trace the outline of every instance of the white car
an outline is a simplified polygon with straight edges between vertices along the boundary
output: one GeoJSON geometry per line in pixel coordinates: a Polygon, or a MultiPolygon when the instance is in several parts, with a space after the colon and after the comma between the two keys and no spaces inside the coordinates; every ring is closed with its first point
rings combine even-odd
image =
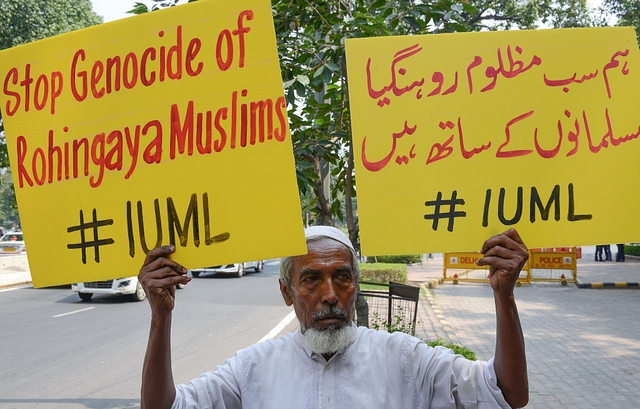
{"type": "Polygon", "coordinates": [[[190,270],[192,277],[197,278],[203,273],[216,273],[231,274],[238,278],[244,276],[246,269],[251,268],[255,272],[259,272],[263,270],[264,266],[264,260],[259,260],[259,261],[239,263],[206,267],[195,269],[190,270]]]}
{"type": "MultiPolygon", "coordinates": [[[[89,301],[94,294],[127,295],[132,301],[141,301],[146,298],[146,294],[142,286],[138,280],[137,276],[118,279],[92,282],[83,282],[71,285],[71,289],[75,292],[77,292],[79,297],[84,301],[89,301]]],[[[180,284],[175,287],[179,289],[184,288],[184,284],[180,284]]]]}
{"type": "Polygon", "coordinates": [[[75,284],[72,284],[71,289],[75,292],[77,292],[79,297],[84,301],[89,301],[94,294],[128,295],[133,301],[143,301],[146,297],[144,290],[136,277],[127,277],[113,280],[90,282],[83,282],[75,284]]]}
{"type": "Polygon", "coordinates": [[[0,239],[0,254],[5,255],[17,255],[26,253],[26,248],[22,232],[10,232],[3,235],[0,239]]]}

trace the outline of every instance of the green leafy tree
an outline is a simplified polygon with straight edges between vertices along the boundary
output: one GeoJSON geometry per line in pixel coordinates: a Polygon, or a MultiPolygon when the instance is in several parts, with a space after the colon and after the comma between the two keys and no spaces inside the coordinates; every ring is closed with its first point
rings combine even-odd
{"type": "Polygon", "coordinates": [[[476,11],[471,13],[464,13],[465,22],[471,30],[477,31],[484,30],[534,29],[545,26],[556,28],[585,27],[603,25],[603,20],[595,18],[595,10],[590,9],[586,0],[469,0],[469,3],[475,7],[476,11]]]}
{"type": "Polygon", "coordinates": [[[90,0],[1,0],[0,5],[0,15],[4,18],[0,19],[0,49],[4,49],[27,43],[59,34],[102,23],[103,19],[94,12],[90,0]]]}
{"type": "MultiPolygon", "coordinates": [[[[0,50],[9,48],[63,33],[102,23],[104,19],[93,11],[90,0],[0,0],[0,50]]],[[[8,221],[19,223],[16,208],[15,194],[12,187],[9,166],[9,161],[3,124],[0,114],[0,171],[2,176],[0,180],[0,225],[8,221]]]]}
{"type": "Polygon", "coordinates": [[[640,2],[637,0],[605,0],[602,5],[603,7],[603,11],[607,17],[613,17],[617,19],[616,25],[621,26],[631,26],[635,28],[639,44],[640,42],[640,2]]]}
{"type": "Polygon", "coordinates": [[[20,220],[16,204],[15,195],[11,178],[11,174],[8,168],[0,170],[0,226],[9,227],[16,227],[20,226],[20,220]]]}
{"type": "Polygon", "coordinates": [[[546,6],[542,13],[541,17],[543,22],[554,28],[592,27],[605,25],[604,20],[598,20],[595,16],[595,10],[589,7],[586,0],[553,0],[546,6]]]}
{"type": "Polygon", "coordinates": [[[308,0],[274,0],[272,4],[274,11],[274,22],[277,35],[281,68],[290,115],[292,135],[298,175],[298,184],[301,192],[312,191],[316,204],[312,207],[322,224],[331,225],[335,219],[345,222],[352,242],[357,243],[359,229],[355,215],[355,189],[354,164],[344,45],[344,39],[366,37],[464,31],[466,26],[461,23],[461,12],[474,12],[473,7],[459,1],[440,1],[431,3],[404,0],[352,1],[338,1],[312,2],[308,0]],[[323,162],[331,165],[331,185],[328,196],[322,185],[324,176],[321,171],[323,162]]]}
{"type": "MultiPolygon", "coordinates": [[[[155,11],[164,8],[176,6],[181,0],[152,0],[156,3],[149,8],[146,4],[140,2],[136,2],[132,10],[128,11],[128,13],[135,14],[143,14],[151,11],[155,11]]],[[[188,0],[187,3],[194,2],[198,0],[188,0]]]]}

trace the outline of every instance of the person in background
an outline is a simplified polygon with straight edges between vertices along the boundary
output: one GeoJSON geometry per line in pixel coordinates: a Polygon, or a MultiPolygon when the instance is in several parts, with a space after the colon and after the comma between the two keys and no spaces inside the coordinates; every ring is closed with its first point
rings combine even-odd
{"type": "Polygon", "coordinates": [[[603,261],[612,261],[612,258],[610,246],[608,243],[607,245],[603,245],[605,257],[605,260],[603,261]]]}
{"type": "Polygon", "coordinates": [[[624,262],[625,260],[625,252],[624,254],[625,244],[623,243],[615,245],[617,246],[616,262],[624,262]]]}
{"type": "Polygon", "coordinates": [[[604,261],[603,256],[602,258],[603,252],[604,245],[596,245],[595,257],[595,261],[604,261]]]}

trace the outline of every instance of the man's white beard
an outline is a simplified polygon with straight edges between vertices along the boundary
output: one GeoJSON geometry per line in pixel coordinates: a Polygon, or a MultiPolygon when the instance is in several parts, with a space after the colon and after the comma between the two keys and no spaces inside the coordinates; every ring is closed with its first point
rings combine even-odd
{"type": "Polygon", "coordinates": [[[308,349],[316,353],[321,355],[334,353],[344,348],[354,341],[357,335],[357,328],[353,325],[348,325],[341,328],[328,328],[321,331],[314,328],[309,328],[303,331],[302,343],[308,349]]]}

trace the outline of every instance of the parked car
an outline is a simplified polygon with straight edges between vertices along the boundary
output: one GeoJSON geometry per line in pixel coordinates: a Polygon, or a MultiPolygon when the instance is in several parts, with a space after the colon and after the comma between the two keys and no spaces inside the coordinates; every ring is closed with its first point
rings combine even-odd
{"type": "Polygon", "coordinates": [[[0,254],[22,254],[26,252],[26,249],[24,241],[22,232],[11,232],[3,235],[0,239],[0,254]]]}
{"type": "Polygon", "coordinates": [[[251,268],[255,272],[259,272],[263,270],[264,266],[264,260],[260,260],[258,261],[248,262],[214,266],[207,267],[195,269],[190,270],[192,277],[197,278],[203,273],[216,273],[231,274],[238,278],[244,276],[246,269],[251,268]]]}
{"type": "MultiPolygon", "coordinates": [[[[132,301],[141,301],[146,298],[146,294],[142,286],[136,276],[118,279],[92,282],[83,282],[71,285],[71,289],[75,292],[77,292],[79,297],[84,301],[89,301],[94,294],[127,295],[132,301]]],[[[175,286],[180,289],[184,287],[183,283],[175,286]]]]}

